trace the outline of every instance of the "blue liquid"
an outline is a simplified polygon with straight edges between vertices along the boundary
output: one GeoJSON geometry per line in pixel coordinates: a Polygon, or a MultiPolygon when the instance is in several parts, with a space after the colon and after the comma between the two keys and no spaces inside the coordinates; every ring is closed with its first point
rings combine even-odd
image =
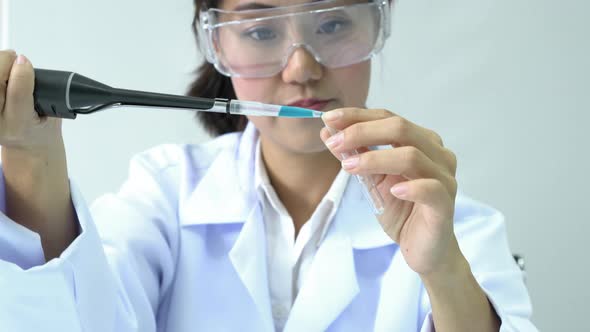
{"type": "Polygon", "coordinates": [[[278,116],[280,117],[303,118],[316,118],[321,117],[321,112],[309,109],[297,107],[287,106],[281,106],[278,116]]]}

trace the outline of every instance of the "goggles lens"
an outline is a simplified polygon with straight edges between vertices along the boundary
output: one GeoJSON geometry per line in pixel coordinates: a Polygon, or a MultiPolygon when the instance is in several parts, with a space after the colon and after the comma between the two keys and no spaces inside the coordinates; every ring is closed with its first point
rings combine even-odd
{"type": "Polygon", "coordinates": [[[296,6],[244,11],[225,11],[214,9],[208,11],[214,23],[208,26],[210,52],[214,54],[215,64],[220,71],[229,76],[254,77],[268,77],[276,74],[284,68],[293,52],[298,48],[304,48],[319,62],[327,67],[334,68],[346,66],[366,60],[379,50],[383,41],[382,3],[351,1],[325,1],[296,6]]]}

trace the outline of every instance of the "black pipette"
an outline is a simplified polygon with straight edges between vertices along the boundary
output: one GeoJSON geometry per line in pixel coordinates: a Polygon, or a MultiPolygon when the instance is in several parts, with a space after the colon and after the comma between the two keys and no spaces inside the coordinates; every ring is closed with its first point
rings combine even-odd
{"type": "Polygon", "coordinates": [[[301,118],[316,118],[321,116],[321,112],[302,108],[267,104],[255,102],[232,100],[218,98],[214,99],[156,93],[113,88],[104,84],[73,72],[42,69],[35,69],[34,108],[40,116],[58,117],[72,119],[76,118],[77,114],[87,114],[118,106],[135,106],[184,109],[242,115],[294,117],[301,118]]]}

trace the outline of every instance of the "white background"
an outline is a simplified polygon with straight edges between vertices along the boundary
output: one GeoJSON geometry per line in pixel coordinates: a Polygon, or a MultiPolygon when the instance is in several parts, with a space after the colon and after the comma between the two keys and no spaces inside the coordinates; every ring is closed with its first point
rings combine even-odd
{"type": "MultiPolygon", "coordinates": [[[[491,204],[506,214],[512,251],[526,256],[527,280],[535,310],[533,320],[542,331],[575,331],[587,329],[590,261],[586,255],[590,216],[587,206],[590,162],[588,155],[590,99],[588,79],[590,75],[590,45],[588,41],[590,2],[582,0],[523,0],[519,1],[497,0],[461,1],[401,0],[393,12],[393,34],[382,54],[375,61],[369,106],[387,108],[440,133],[449,147],[458,154],[460,189],[473,197],[491,204]]],[[[0,0],[7,4],[0,27],[8,27],[8,34],[0,34],[2,48],[10,47],[28,56],[36,67],[75,71],[116,87],[182,94],[193,77],[192,71],[200,61],[190,29],[192,0],[100,0],[0,0]]],[[[128,110],[119,109],[66,122],[64,126],[70,173],[89,201],[101,193],[115,190],[125,177],[128,160],[132,154],[160,143],[205,141],[207,137],[188,112],[128,110]]]]}

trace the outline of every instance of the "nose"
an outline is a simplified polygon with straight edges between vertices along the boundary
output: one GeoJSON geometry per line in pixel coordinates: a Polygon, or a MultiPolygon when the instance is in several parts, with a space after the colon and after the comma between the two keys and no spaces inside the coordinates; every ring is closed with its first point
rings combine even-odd
{"type": "Polygon", "coordinates": [[[289,83],[305,84],[310,81],[319,80],[323,74],[323,70],[322,66],[305,47],[297,47],[291,55],[286,66],[282,72],[282,78],[284,82],[289,83]]]}

